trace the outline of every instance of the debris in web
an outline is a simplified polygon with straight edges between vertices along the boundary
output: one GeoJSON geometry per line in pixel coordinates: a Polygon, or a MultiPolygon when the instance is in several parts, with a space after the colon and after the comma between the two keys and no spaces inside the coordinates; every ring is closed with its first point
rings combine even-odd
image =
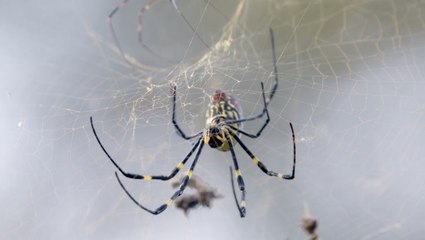
{"type": "Polygon", "coordinates": [[[318,236],[316,232],[315,232],[317,228],[318,224],[318,223],[317,219],[311,216],[306,216],[303,216],[301,220],[301,227],[309,234],[311,238],[309,239],[314,240],[318,240],[318,236]]]}
{"type": "Polygon", "coordinates": [[[304,215],[301,219],[300,226],[310,235],[310,239],[313,240],[317,240],[319,239],[317,234],[316,231],[316,230],[318,226],[318,219],[310,215],[307,204],[305,202],[305,211],[304,215]]]}
{"type": "MultiPolygon", "coordinates": [[[[177,200],[175,202],[175,207],[182,210],[187,217],[189,213],[189,210],[199,208],[200,206],[205,207],[211,208],[213,200],[218,199],[223,197],[217,190],[217,189],[212,187],[201,179],[199,176],[193,175],[189,181],[188,187],[192,189],[196,190],[196,193],[190,194],[185,194],[177,200]]],[[[178,179],[174,180],[171,184],[173,188],[179,187],[181,181],[184,176],[180,176],[178,179]]]]}

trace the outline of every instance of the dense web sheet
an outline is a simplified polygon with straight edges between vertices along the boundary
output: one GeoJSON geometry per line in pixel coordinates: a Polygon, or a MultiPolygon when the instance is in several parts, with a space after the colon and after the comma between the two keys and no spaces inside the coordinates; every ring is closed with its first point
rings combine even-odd
{"type": "MultiPolygon", "coordinates": [[[[306,239],[306,235],[298,225],[306,207],[319,221],[318,235],[324,239],[421,239],[425,233],[424,210],[425,182],[423,175],[425,150],[422,145],[425,136],[424,117],[425,4],[421,1],[301,1],[297,0],[267,1],[176,1],[180,9],[209,48],[205,47],[177,13],[169,1],[161,1],[146,13],[143,20],[144,41],[158,56],[141,47],[137,40],[137,14],[146,2],[135,0],[130,2],[112,18],[118,40],[128,62],[123,59],[111,36],[106,18],[116,5],[116,1],[79,1],[71,3],[47,2],[43,5],[30,1],[27,6],[11,3],[4,8],[19,11],[24,17],[3,13],[1,44],[7,49],[1,57],[3,102],[1,190],[2,202],[0,224],[4,229],[0,234],[1,239],[118,239],[122,238],[165,239],[306,239]],[[212,93],[219,88],[239,98],[245,117],[262,110],[261,81],[268,92],[273,82],[273,64],[268,27],[274,28],[280,87],[269,107],[271,123],[257,140],[243,138],[244,142],[270,169],[289,174],[292,166],[292,146],[289,122],[293,122],[297,144],[297,173],[294,181],[281,181],[264,175],[237,145],[236,152],[247,189],[247,217],[241,220],[233,200],[228,172],[232,156],[208,148],[204,149],[195,173],[224,196],[211,207],[193,210],[188,218],[173,207],[158,216],[152,216],[136,207],[120,188],[114,176],[115,168],[100,149],[90,128],[89,115],[93,117],[99,136],[111,155],[127,171],[145,174],[168,174],[191,148],[191,142],[180,140],[171,123],[171,105],[170,82],[177,85],[177,119],[186,133],[195,133],[205,126],[205,111],[212,93]]],[[[122,179],[125,185],[139,201],[152,209],[158,206],[174,192],[169,182],[147,182],[122,179]]],[[[244,123],[244,130],[254,132],[263,121],[244,123]]]]}

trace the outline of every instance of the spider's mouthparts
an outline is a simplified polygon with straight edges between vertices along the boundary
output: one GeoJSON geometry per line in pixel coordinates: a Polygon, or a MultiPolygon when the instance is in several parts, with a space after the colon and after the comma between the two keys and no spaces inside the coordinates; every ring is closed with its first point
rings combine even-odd
{"type": "Polygon", "coordinates": [[[220,133],[220,130],[216,127],[212,128],[211,128],[210,132],[214,135],[215,135],[220,133]]]}

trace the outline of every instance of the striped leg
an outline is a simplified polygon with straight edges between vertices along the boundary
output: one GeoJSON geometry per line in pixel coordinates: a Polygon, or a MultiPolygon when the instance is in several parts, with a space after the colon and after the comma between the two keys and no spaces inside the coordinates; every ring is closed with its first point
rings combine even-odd
{"type": "Polygon", "coordinates": [[[293,145],[293,154],[294,158],[293,159],[293,163],[292,174],[290,175],[286,175],[269,170],[267,168],[262,162],[255,157],[252,153],[240,139],[237,135],[233,135],[233,136],[243,149],[251,158],[252,160],[265,174],[283,179],[291,180],[295,178],[296,155],[295,135],[291,122],[290,124],[291,130],[292,131],[293,145]]]}
{"type": "Polygon", "coordinates": [[[233,176],[231,166],[230,168],[231,180],[233,193],[235,200],[237,206],[241,217],[245,217],[246,213],[246,204],[245,199],[246,193],[244,181],[242,177],[241,172],[239,168],[235,152],[232,144],[229,140],[230,149],[235,169],[235,174],[236,176],[239,189],[241,192],[241,199],[240,204],[239,204],[237,199],[233,180],[233,176]]]}
{"type": "Polygon", "coordinates": [[[133,179],[153,180],[161,180],[166,181],[172,178],[180,171],[198,146],[199,146],[201,138],[200,138],[192,148],[190,152],[187,155],[168,176],[160,175],[155,176],[143,175],[136,174],[132,173],[128,173],[123,170],[122,169],[113,159],[106,150],[102,144],[98,136],[94,127],[92,117],[90,117],[91,126],[94,134],[100,146],[104,152],[110,160],[115,166],[125,177],[133,179]]]}
{"type": "Polygon", "coordinates": [[[128,191],[124,186],[119,177],[118,176],[117,172],[115,172],[116,177],[120,185],[132,201],[142,209],[154,215],[157,215],[163,212],[169,206],[181,195],[182,195],[184,191],[188,184],[201,152],[204,145],[204,143],[201,138],[198,142],[200,142],[200,145],[198,151],[192,164],[190,168],[187,172],[185,177],[181,180],[181,183],[179,189],[163,204],[156,209],[154,210],[149,209],[146,207],[140,204],[128,191]]]}

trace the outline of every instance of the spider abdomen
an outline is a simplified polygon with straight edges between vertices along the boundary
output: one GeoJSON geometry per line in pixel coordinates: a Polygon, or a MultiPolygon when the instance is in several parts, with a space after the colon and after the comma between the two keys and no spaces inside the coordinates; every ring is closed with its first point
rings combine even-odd
{"type": "Polygon", "coordinates": [[[213,96],[211,97],[211,101],[208,109],[206,115],[207,123],[206,121],[207,127],[211,123],[212,119],[216,118],[216,117],[220,116],[224,118],[224,120],[239,120],[241,117],[241,110],[239,102],[232,96],[227,94],[220,90],[217,90],[213,96]]]}
{"type": "Polygon", "coordinates": [[[230,147],[229,142],[231,142],[235,146],[236,142],[232,135],[233,133],[228,131],[228,126],[226,129],[226,125],[231,125],[236,128],[240,128],[240,123],[227,123],[227,121],[236,121],[242,118],[240,114],[241,110],[240,106],[237,100],[232,96],[227,94],[221,90],[217,90],[211,98],[210,104],[206,114],[206,131],[204,139],[207,144],[212,148],[222,151],[229,151],[230,147]]]}

